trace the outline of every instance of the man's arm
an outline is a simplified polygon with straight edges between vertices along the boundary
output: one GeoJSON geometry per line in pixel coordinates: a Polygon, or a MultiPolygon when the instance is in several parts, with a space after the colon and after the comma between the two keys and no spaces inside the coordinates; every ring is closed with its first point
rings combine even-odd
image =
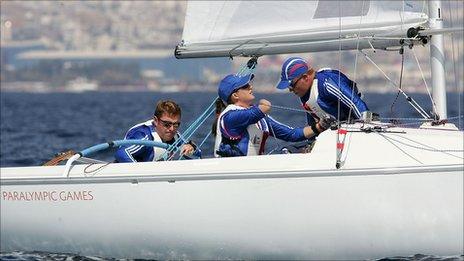
{"type": "Polygon", "coordinates": [[[368,111],[368,108],[366,104],[359,96],[355,89],[354,89],[348,85],[347,81],[340,81],[340,86],[338,85],[338,81],[336,81],[332,78],[328,77],[326,82],[325,80],[323,84],[325,88],[326,92],[332,99],[339,100],[344,107],[349,110],[351,109],[353,114],[357,119],[361,118],[364,111],[368,111]]]}
{"type": "Polygon", "coordinates": [[[304,128],[293,128],[278,121],[269,116],[265,118],[265,119],[269,126],[269,129],[270,135],[282,140],[292,142],[302,141],[308,138],[310,138],[305,135],[309,133],[305,133],[304,128]]]}
{"type": "MultiPolygon", "coordinates": [[[[120,146],[116,152],[115,155],[116,160],[121,163],[126,162],[137,162],[137,159],[140,159],[146,152],[147,147],[142,145],[127,145],[125,146],[120,146]]],[[[147,134],[146,134],[142,131],[135,131],[131,133],[128,133],[125,138],[127,140],[133,139],[140,140],[138,139],[145,140],[149,140],[149,138],[147,134]]]]}

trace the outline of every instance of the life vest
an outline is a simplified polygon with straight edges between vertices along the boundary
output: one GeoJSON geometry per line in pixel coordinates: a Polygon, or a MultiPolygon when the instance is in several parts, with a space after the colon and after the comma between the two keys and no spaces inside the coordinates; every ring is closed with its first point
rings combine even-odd
{"type": "MultiPolygon", "coordinates": [[[[231,156],[244,156],[261,155],[264,151],[265,143],[269,134],[269,128],[264,118],[254,124],[249,125],[246,130],[248,135],[247,150],[245,155],[228,155],[231,156]]],[[[228,105],[220,115],[219,114],[217,125],[214,153],[215,157],[220,157],[217,153],[220,147],[221,143],[230,145],[232,150],[238,150],[242,153],[244,153],[239,149],[238,144],[246,135],[234,136],[236,137],[226,134],[222,134],[221,129],[227,131],[224,124],[223,116],[228,112],[232,110],[240,110],[247,109],[240,106],[234,105],[228,105]]]]}
{"type": "MultiPolygon", "coordinates": [[[[153,141],[155,141],[163,143],[158,133],[157,133],[153,123],[153,120],[148,120],[148,121],[138,124],[130,128],[128,132],[133,129],[142,125],[144,125],[150,128],[153,141]]],[[[166,150],[166,149],[158,147],[153,147],[153,157],[152,161],[158,161],[163,159],[163,155],[165,154],[166,150]]],[[[176,140],[180,137],[178,133],[177,133],[174,138],[176,140]]],[[[170,156],[169,154],[168,157],[170,156]]]]}
{"type": "Polygon", "coordinates": [[[318,120],[322,118],[332,118],[334,119],[338,117],[342,120],[347,120],[351,110],[353,110],[352,117],[357,118],[361,117],[361,112],[368,110],[366,104],[361,100],[361,96],[355,83],[342,73],[338,71],[327,68],[319,70],[316,75],[310,88],[308,100],[302,102],[303,107],[309,112],[314,119],[318,120]],[[337,84],[334,80],[334,76],[335,76],[339,79],[337,84]],[[336,106],[336,102],[340,103],[340,107],[336,106]],[[347,95],[346,93],[351,93],[351,95],[347,95]]]}
{"type": "Polygon", "coordinates": [[[310,90],[310,96],[309,98],[306,102],[302,104],[305,110],[306,110],[310,113],[312,117],[318,121],[325,118],[332,117],[331,115],[326,112],[319,106],[318,101],[319,95],[318,84],[318,79],[314,78],[313,83],[310,90]]]}
{"type": "MultiPolygon", "coordinates": [[[[166,149],[158,147],[153,147],[154,154],[153,161],[158,161],[164,159],[162,158],[166,151],[166,149]]],[[[158,133],[155,131],[154,131],[151,133],[153,137],[153,140],[159,142],[163,142],[160,137],[158,133]]],[[[176,140],[180,137],[179,136],[177,133],[174,137],[175,141],[176,140]]],[[[167,155],[168,157],[172,155],[167,155]]]]}

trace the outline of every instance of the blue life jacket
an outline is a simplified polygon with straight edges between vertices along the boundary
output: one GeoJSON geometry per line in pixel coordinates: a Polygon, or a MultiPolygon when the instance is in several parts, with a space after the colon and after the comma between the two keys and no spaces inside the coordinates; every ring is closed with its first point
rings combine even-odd
{"type": "Polygon", "coordinates": [[[294,142],[297,141],[302,141],[306,139],[303,132],[303,128],[293,128],[281,123],[270,117],[265,115],[258,107],[252,106],[249,108],[245,108],[235,105],[228,105],[224,111],[220,115],[218,119],[215,147],[215,156],[227,157],[240,156],[260,155],[264,153],[265,145],[268,136],[270,135],[282,140],[294,142]]]}
{"type": "MultiPolygon", "coordinates": [[[[115,157],[117,162],[145,162],[162,160],[166,150],[162,148],[154,147],[150,147],[142,145],[132,145],[128,146],[120,146],[116,152],[115,157]]],[[[152,120],[148,120],[148,121],[138,124],[130,128],[125,135],[125,139],[132,139],[149,140],[154,141],[163,142],[157,133],[152,120]]],[[[173,144],[176,140],[180,138],[179,132],[172,140],[164,143],[173,144]]],[[[197,150],[193,156],[196,157],[201,157],[201,151],[197,150]]],[[[188,142],[183,142],[178,145],[180,146],[188,142]]]]}
{"type": "Polygon", "coordinates": [[[362,99],[355,82],[351,80],[345,75],[337,70],[327,69],[322,69],[317,71],[311,87],[305,95],[300,98],[302,104],[305,109],[311,113],[307,115],[308,124],[311,124],[323,117],[331,117],[342,121],[346,121],[349,119],[357,119],[361,118],[363,112],[369,110],[366,104],[362,99]],[[340,112],[338,109],[340,103],[340,112]]]}

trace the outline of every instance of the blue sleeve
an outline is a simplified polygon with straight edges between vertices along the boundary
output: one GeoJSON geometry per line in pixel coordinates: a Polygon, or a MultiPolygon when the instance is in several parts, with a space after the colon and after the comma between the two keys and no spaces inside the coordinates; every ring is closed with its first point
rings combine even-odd
{"type": "Polygon", "coordinates": [[[293,128],[284,124],[283,124],[268,116],[265,119],[268,124],[270,128],[270,135],[272,135],[277,138],[285,141],[294,142],[306,140],[306,138],[304,135],[303,128],[293,128]]]}
{"type": "Polygon", "coordinates": [[[339,99],[345,111],[349,111],[351,108],[353,115],[357,118],[361,118],[362,112],[369,110],[365,103],[359,96],[355,83],[350,80],[342,73],[340,73],[340,82],[339,79],[339,71],[332,71],[329,77],[325,78],[328,80],[322,83],[327,95],[333,100],[338,102],[339,99]]]}
{"type": "MultiPolygon", "coordinates": [[[[121,163],[126,162],[132,162],[143,161],[143,156],[147,154],[146,153],[147,147],[142,145],[129,145],[125,146],[120,146],[116,152],[115,155],[116,160],[121,163]]],[[[126,135],[125,139],[138,139],[136,140],[143,139],[148,140],[148,136],[142,131],[141,130],[137,130],[132,132],[131,132],[126,135]]]]}
{"type": "Polygon", "coordinates": [[[221,126],[221,133],[226,136],[232,138],[239,137],[246,129],[249,125],[257,123],[261,119],[265,117],[265,114],[256,106],[249,107],[251,108],[240,110],[232,110],[227,112],[222,116],[223,126],[221,126]]]}

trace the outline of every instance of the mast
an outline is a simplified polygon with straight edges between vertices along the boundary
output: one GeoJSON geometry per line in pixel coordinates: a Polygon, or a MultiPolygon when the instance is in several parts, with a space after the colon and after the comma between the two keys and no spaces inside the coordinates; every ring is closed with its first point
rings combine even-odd
{"type": "MultiPolygon", "coordinates": [[[[440,119],[446,119],[447,117],[446,91],[445,84],[445,59],[443,45],[443,34],[432,35],[430,46],[431,73],[432,83],[432,93],[433,99],[436,105],[436,113],[440,119]]],[[[441,2],[440,0],[432,0],[428,2],[429,16],[429,25],[431,29],[443,29],[443,24],[441,2]]]]}

